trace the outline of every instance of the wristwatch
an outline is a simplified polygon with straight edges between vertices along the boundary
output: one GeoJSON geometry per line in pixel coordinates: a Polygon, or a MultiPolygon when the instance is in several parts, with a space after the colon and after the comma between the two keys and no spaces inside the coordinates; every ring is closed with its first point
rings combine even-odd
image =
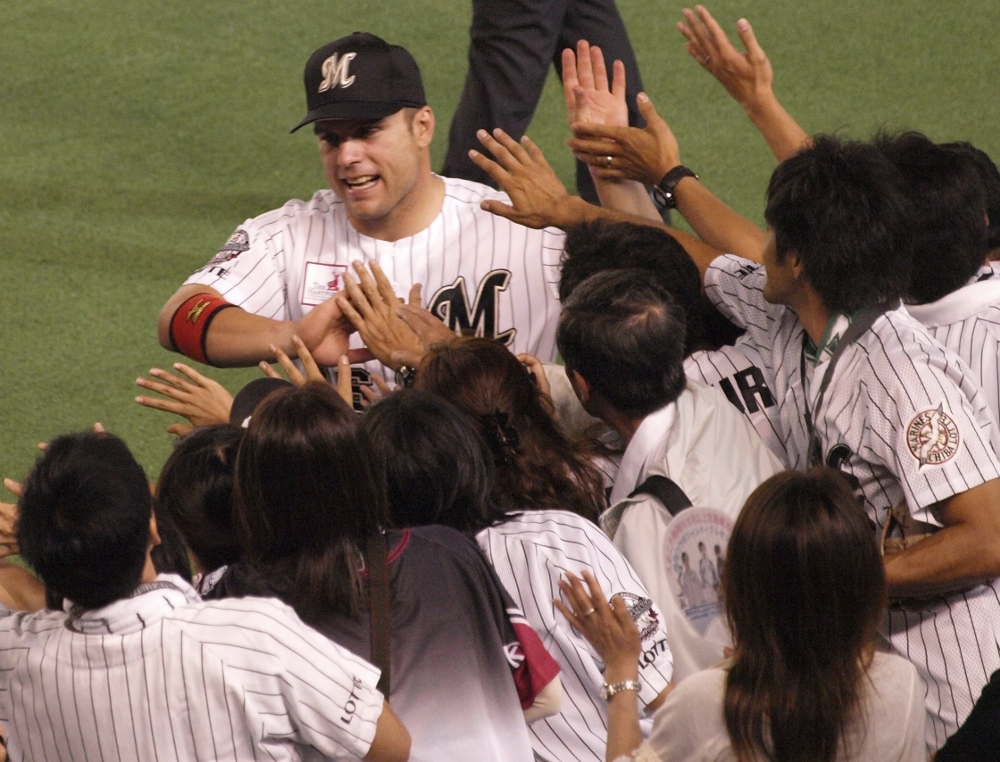
{"type": "Polygon", "coordinates": [[[656,185],[651,188],[652,198],[660,210],[676,208],[676,198],[674,193],[676,185],[684,178],[691,177],[698,179],[697,175],[690,169],[682,165],[678,165],[666,173],[656,185]]]}
{"type": "Polygon", "coordinates": [[[640,689],[640,683],[636,680],[628,680],[611,684],[605,683],[601,686],[600,694],[603,700],[608,701],[618,693],[626,690],[630,690],[638,692],[640,689]]]}
{"type": "Polygon", "coordinates": [[[417,372],[415,368],[404,365],[395,373],[395,380],[398,387],[405,388],[412,388],[415,382],[417,372]]]}

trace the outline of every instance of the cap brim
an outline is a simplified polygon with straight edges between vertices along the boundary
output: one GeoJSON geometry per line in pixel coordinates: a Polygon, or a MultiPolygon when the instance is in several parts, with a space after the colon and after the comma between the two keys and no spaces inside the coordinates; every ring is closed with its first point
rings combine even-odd
{"type": "Polygon", "coordinates": [[[361,101],[350,102],[346,101],[334,104],[328,104],[309,112],[304,119],[289,132],[293,133],[307,125],[317,121],[332,120],[381,120],[408,106],[408,104],[377,103],[361,101]]]}

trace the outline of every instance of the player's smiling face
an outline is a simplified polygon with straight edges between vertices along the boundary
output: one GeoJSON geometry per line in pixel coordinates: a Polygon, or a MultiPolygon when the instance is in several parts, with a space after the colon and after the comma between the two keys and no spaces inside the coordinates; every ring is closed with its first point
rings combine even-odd
{"type": "Polygon", "coordinates": [[[313,130],[317,136],[327,179],[332,190],[344,201],[349,218],[359,231],[377,237],[380,229],[398,226],[420,206],[420,198],[415,198],[430,178],[428,147],[433,134],[433,116],[428,108],[416,110],[404,109],[378,121],[333,120],[316,122],[313,130]]]}

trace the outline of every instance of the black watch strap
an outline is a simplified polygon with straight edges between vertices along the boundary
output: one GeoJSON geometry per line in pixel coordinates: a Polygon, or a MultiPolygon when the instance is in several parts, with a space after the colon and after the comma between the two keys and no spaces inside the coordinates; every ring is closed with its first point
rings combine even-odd
{"type": "Polygon", "coordinates": [[[666,173],[662,179],[651,190],[654,201],[661,210],[676,208],[675,186],[684,178],[691,177],[698,179],[697,175],[690,169],[682,165],[678,165],[666,173]]]}

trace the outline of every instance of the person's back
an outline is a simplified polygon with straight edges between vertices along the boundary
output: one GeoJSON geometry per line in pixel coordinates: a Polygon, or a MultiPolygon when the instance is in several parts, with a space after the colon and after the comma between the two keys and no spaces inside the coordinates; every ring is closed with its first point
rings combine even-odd
{"type": "MultiPolygon", "coordinates": [[[[924,686],[912,664],[894,654],[876,653],[868,669],[861,701],[861,718],[850,725],[846,735],[847,741],[836,757],[836,762],[885,762],[892,760],[923,762],[927,759],[922,729],[924,717],[923,696],[924,686]]],[[[648,743],[658,751],[655,757],[640,755],[636,762],[739,762],[726,726],[722,705],[727,674],[724,667],[714,667],[689,676],[669,697],[655,719],[648,743]]],[[[751,762],[765,762],[765,757],[755,754],[751,762]]]]}
{"type": "MultiPolygon", "coordinates": [[[[470,759],[501,762],[531,759],[530,745],[505,648],[516,642],[499,588],[474,544],[455,530],[437,526],[387,532],[390,611],[391,702],[413,737],[411,760],[470,759]]],[[[291,578],[237,562],[229,568],[210,596],[270,595],[290,599],[291,578]]],[[[327,610],[310,623],[339,646],[370,659],[370,615],[366,600],[358,617],[327,610]]]]}
{"type": "Polygon", "coordinates": [[[87,759],[130,760],[210,760],[260,758],[291,760],[321,758],[399,761],[407,759],[410,739],[376,688],[379,670],[305,626],[290,608],[276,601],[246,599],[222,603],[203,603],[191,586],[178,576],[156,574],[150,551],[159,541],[148,482],[142,469],[120,440],[102,432],[64,436],[52,440],[27,479],[18,506],[17,545],[53,595],[66,600],[65,611],[46,610],[31,615],[0,607],[0,720],[8,732],[11,758],[53,761],[87,759]]]}
{"type": "Polygon", "coordinates": [[[392,676],[387,693],[412,729],[412,760],[475,759],[511,762],[531,759],[531,750],[513,677],[516,657],[521,655],[503,590],[473,542],[456,531],[440,527],[386,533],[389,608],[388,637],[391,658],[383,662],[370,638],[369,596],[377,594],[368,575],[380,564],[380,529],[390,525],[384,481],[375,464],[370,441],[356,414],[327,383],[311,383],[301,388],[274,391],[255,411],[237,457],[234,515],[243,554],[241,562],[231,565],[211,593],[213,597],[241,595],[274,595],[288,602],[304,620],[337,643],[372,660],[392,676]]]}
{"type": "MultiPolygon", "coordinates": [[[[371,407],[363,422],[372,439],[379,464],[386,473],[393,519],[400,525],[416,526],[443,523],[475,536],[484,554],[525,620],[560,667],[562,702],[545,716],[536,706],[527,711],[535,759],[550,762],[601,762],[606,757],[607,707],[600,690],[604,667],[584,640],[555,608],[559,581],[566,570],[594,569],[611,597],[625,601],[641,629],[641,640],[645,655],[639,677],[640,699],[649,712],[661,703],[671,684],[672,660],[663,617],[631,567],[596,524],[569,510],[536,509],[521,491],[500,493],[522,499],[519,510],[509,510],[498,504],[494,470],[496,455],[475,427],[476,415],[438,395],[412,389],[395,392],[371,407]]],[[[506,448],[507,460],[523,457],[520,444],[506,448]]],[[[511,418],[524,425],[523,416],[512,411],[511,418]]],[[[522,381],[528,385],[524,369],[517,369],[522,381]]]]}
{"type": "Polygon", "coordinates": [[[10,758],[71,762],[78,759],[189,761],[258,758],[262,753],[275,760],[362,758],[368,752],[384,701],[375,688],[379,672],[365,661],[305,626],[289,607],[277,601],[254,598],[204,603],[182,578],[165,575],[137,589],[132,597],[95,610],[0,615],[0,672],[7,676],[0,697],[0,720],[9,733],[10,758]]]}

